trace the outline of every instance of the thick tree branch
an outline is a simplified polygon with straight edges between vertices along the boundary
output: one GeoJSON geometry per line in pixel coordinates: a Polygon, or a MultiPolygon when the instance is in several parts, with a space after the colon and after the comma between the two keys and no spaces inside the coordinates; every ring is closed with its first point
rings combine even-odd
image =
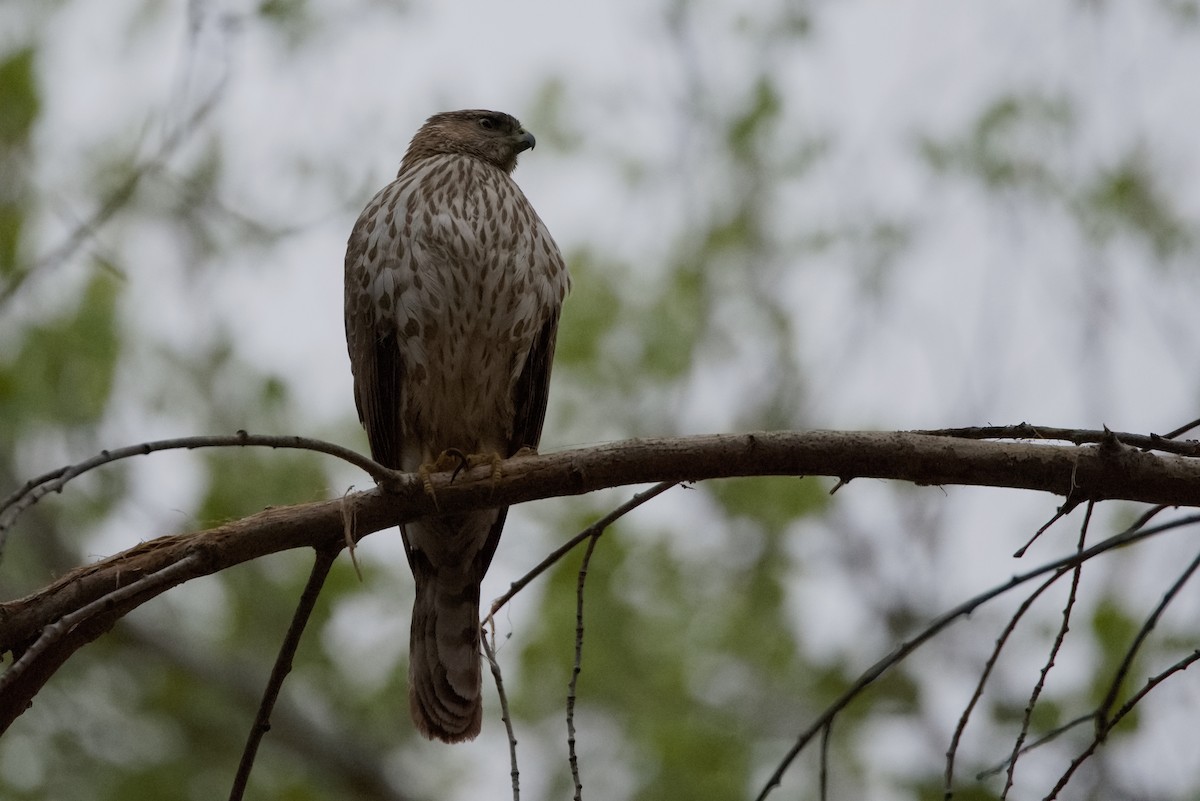
{"type": "MultiPolygon", "coordinates": [[[[760,475],[824,475],[841,479],[878,478],[902,480],[922,485],[958,484],[1035,490],[1066,496],[1069,503],[1091,500],[1118,499],[1168,505],[1200,506],[1200,459],[1154,454],[1125,446],[1112,434],[1098,445],[1078,446],[983,441],[920,433],[815,431],[762,433],[633,440],[551,454],[514,458],[503,463],[503,475],[494,481],[490,466],[475,468],[452,481],[448,473],[431,478],[441,512],[458,512],[632,484],[760,475]]],[[[0,653],[10,651],[19,656],[47,626],[94,601],[195,554],[175,584],[272,553],[300,547],[320,547],[345,536],[345,504],[350,504],[356,538],[436,511],[416,476],[407,476],[386,491],[374,490],[335,500],[268,510],[209,530],[158,538],[66,575],[44,589],[25,598],[0,604],[0,653]]],[[[169,587],[156,584],[149,591],[132,595],[56,642],[52,661],[59,664],[74,650],[104,632],[121,615],[169,587]]],[[[0,729],[12,722],[54,668],[30,670],[0,700],[0,729]]]]}

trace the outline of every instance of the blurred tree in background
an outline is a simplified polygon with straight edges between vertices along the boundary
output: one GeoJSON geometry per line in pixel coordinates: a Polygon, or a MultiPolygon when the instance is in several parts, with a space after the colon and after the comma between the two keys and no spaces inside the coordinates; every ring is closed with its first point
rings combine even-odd
{"type": "MultiPolygon", "coordinates": [[[[749,8],[700,0],[614,7],[631,27],[629,71],[610,80],[530,61],[501,89],[487,82],[488,63],[445,78],[396,69],[412,86],[401,96],[388,75],[349,85],[363,29],[427,38],[452,52],[458,17],[384,3],[120,1],[102,13],[77,0],[32,1],[0,7],[0,487],[110,447],[167,436],[238,431],[313,435],[362,448],[340,341],[340,248],[359,207],[393,172],[409,135],[426,114],[479,99],[471,81],[492,89],[539,137],[516,175],[559,239],[576,280],[561,331],[545,444],[550,448],[635,436],[760,429],[906,427],[1029,422],[1164,431],[1194,416],[1199,398],[1196,155],[1147,123],[1156,109],[1119,107],[1148,77],[1128,68],[1125,92],[1108,104],[1079,84],[1024,71],[1019,52],[994,56],[1013,77],[979,97],[937,85],[953,75],[874,76],[891,90],[946,95],[952,110],[925,124],[878,125],[874,112],[828,116],[870,71],[828,52],[857,24],[873,40],[905,17],[790,2],[749,8]],[[638,89],[648,63],[668,74],[670,105],[638,89]],[[878,138],[904,180],[886,179],[864,137],[878,138]],[[83,79],[108,86],[108,95],[79,91],[83,79]],[[372,110],[408,102],[400,118],[372,110]]],[[[876,660],[938,613],[1019,570],[1007,558],[1054,509],[1045,498],[855,483],[831,499],[828,481],[778,478],[714,482],[674,492],[625,519],[601,541],[588,571],[586,638],[576,721],[586,797],[723,799],[753,796],[801,728],[876,660]]],[[[186,585],[144,607],[70,661],[0,742],[0,798],[207,799],[226,795],[253,710],[309,566],[307,555],[283,554],[186,585]]],[[[397,537],[381,534],[362,544],[362,582],[344,559],[335,566],[252,778],[252,798],[507,798],[507,749],[494,702],[480,742],[451,749],[418,741],[406,720],[405,653],[411,587],[397,537]]],[[[14,599],[77,565],[163,534],[202,528],[272,506],[332,497],[369,480],[312,454],[240,450],[156,455],[103,469],[32,509],[10,536],[0,566],[0,593],[14,599]]],[[[946,744],[1014,601],[983,612],[906,663],[839,717],[830,746],[831,798],[940,798],[946,744]]],[[[562,798],[571,793],[562,710],[572,665],[578,555],[518,597],[499,654],[515,709],[526,798],[562,798]]],[[[1095,705],[1146,615],[1191,551],[1175,543],[1090,568],[1071,638],[1031,723],[1037,737],[1095,705]]],[[[1119,729],[1070,787],[1072,797],[1195,798],[1200,758],[1178,739],[1197,697],[1188,675],[1119,729]]],[[[961,745],[957,798],[999,798],[1004,779],[973,777],[1006,757],[1058,622],[1066,590],[1048,593],[1016,635],[961,745]]],[[[1066,60],[1090,47],[1128,61],[1141,52],[1119,39],[1127,16],[1174,48],[1195,47],[1196,4],[1162,1],[1131,10],[1089,2],[1029,13],[1023,24],[1078,32],[1061,46],[1066,60]]],[[[517,509],[489,578],[494,596],[548,551],[626,497],[615,491],[517,509]]],[[[1142,653],[1129,686],[1195,648],[1200,591],[1182,592],[1142,653]]],[[[1042,749],[1018,771],[1018,797],[1045,792],[1089,735],[1042,749]]],[[[791,770],[779,797],[817,797],[815,754],[791,770]]],[[[1068,521],[1040,559],[1071,551],[1076,535],[1068,521]]],[[[1195,131],[1195,89],[1179,98],[1180,130],[1195,131]]],[[[1134,512],[1116,507],[1095,526],[1117,530],[1134,512]]],[[[526,12],[531,38],[561,19],[526,12]]],[[[568,41],[590,35],[583,24],[549,32],[568,41]]],[[[946,41],[971,32],[946,23],[946,41]]],[[[940,12],[913,4],[927,24],[940,12]]]]}

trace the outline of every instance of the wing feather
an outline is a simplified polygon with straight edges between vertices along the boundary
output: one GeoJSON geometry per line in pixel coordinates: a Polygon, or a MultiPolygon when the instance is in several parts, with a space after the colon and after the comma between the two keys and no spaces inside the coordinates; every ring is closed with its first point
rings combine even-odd
{"type": "Polygon", "coordinates": [[[394,326],[378,320],[373,299],[367,289],[375,272],[387,266],[368,258],[366,223],[368,216],[365,212],[352,233],[346,255],[345,308],[345,325],[354,386],[354,395],[359,418],[366,431],[373,459],[386,467],[400,469],[403,450],[403,403],[400,393],[404,378],[405,367],[394,326]]]}

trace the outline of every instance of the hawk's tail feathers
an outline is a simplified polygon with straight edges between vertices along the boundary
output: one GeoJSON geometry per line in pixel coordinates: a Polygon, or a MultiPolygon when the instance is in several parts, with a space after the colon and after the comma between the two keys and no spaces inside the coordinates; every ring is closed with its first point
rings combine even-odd
{"type": "Polygon", "coordinates": [[[425,737],[451,743],[474,739],[480,733],[482,716],[480,647],[480,584],[472,581],[449,581],[443,576],[417,576],[410,642],[409,695],[410,710],[415,726],[425,737]]]}

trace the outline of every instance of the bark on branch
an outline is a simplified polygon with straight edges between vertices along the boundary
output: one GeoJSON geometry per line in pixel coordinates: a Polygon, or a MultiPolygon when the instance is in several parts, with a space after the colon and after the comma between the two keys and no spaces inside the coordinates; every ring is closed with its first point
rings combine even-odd
{"type": "Polygon", "coordinates": [[[212,529],[158,538],[72,572],[30,596],[0,604],[0,653],[22,654],[47,626],[130,585],[143,584],[114,598],[39,653],[38,664],[0,691],[0,731],[7,727],[26,707],[41,685],[74,650],[108,630],[119,617],[172,586],[266,555],[298,547],[318,547],[343,538],[354,539],[436,511],[455,512],[588,492],[608,487],[666,481],[689,481],[740,476],[785,475],[893,479],[924,485],[972,485],[1034,490],[1060,495],[1072,506],[1083,501],[1113,499],[1181,506],[1200,506],[1200,458],[1152,453],[1123,444],[1117,435],[1105,435],[1098,444],[1086,446],[973,440],[948,433],[811,431],[758,433],[635,440],[507,460],[500,478],[493,481],[491,467],[483,466],[452,479],[449,473],[432,476],[437,506],[414,476],[405,476],[390,486],[329,501],[266,510],[212,529]],[[173,571],[162,581],[147,578],[186,560],[186,569],[173,571]]]}

